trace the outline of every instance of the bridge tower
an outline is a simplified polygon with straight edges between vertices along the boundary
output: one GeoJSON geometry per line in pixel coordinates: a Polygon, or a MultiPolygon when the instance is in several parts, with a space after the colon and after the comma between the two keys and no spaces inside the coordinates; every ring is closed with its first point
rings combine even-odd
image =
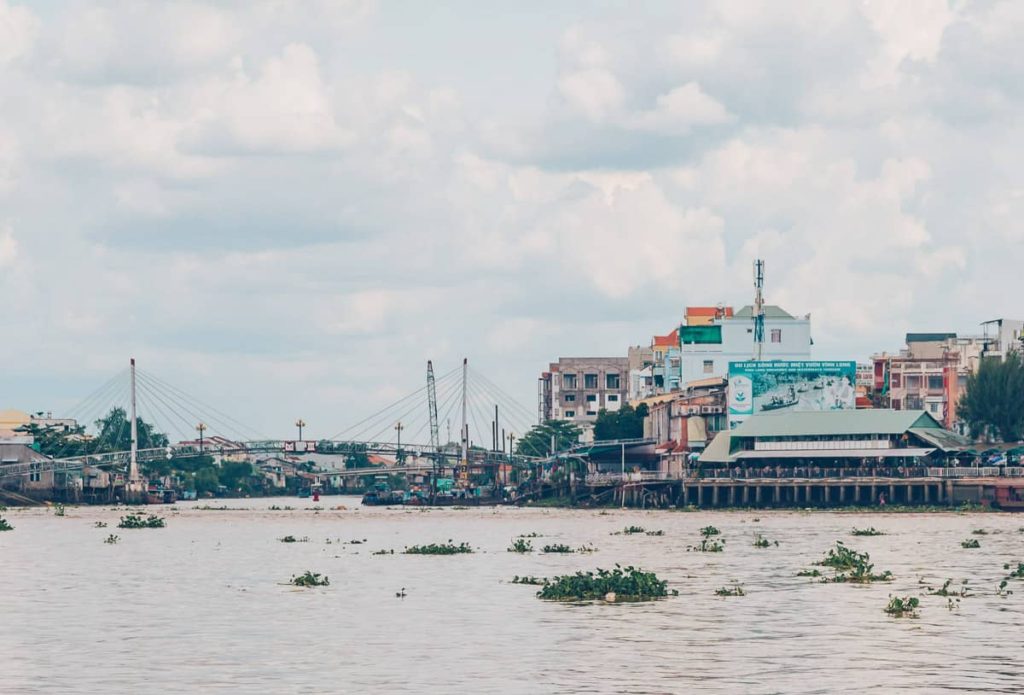
{"type": "Polygon", "coordinates": [[[468,435],[469,437],[467,418],[467,381],[468,359],[464,357],[462,375],[461,408],[462,425],[461,434],[461,456],[459,470],[459,480],[464,484],[468,483],[468,435]]]}
{"type": "Polygon", "coordinates": [[[138,465],[138,434],[137,430],[136,365],[134,358],[130,358],[130,453],[128,483],[126,487],[126,491],[137,493],[141,491],[141,482],[138,465]]]}

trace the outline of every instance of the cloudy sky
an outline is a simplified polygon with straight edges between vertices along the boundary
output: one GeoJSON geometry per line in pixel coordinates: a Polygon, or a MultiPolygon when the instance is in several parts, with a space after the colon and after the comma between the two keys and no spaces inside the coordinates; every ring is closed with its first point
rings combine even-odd
{"type": "Polygon", "coordinates": [[[1024,2],[908,2],[476,2],[84,2],[0,0],[0,295],[4,306],[0,408],[68,410],[135,356],[147,370],[267,433],[284,435],[301,415],[311,436],[326,436],[421,384],[428,357],[443,371],[465,357],[532,410],[538,372],[559,355],[619,354],[678,323],[686,304],[749,303],[751,259],[767,259],[767,300],[811,317],[816,357],[864,359],[873,351],[899,348],[906,330],[976,331],[982,319],[1024,316],[1024,183],[1019,156],[1024,149],[1024,2]]]}

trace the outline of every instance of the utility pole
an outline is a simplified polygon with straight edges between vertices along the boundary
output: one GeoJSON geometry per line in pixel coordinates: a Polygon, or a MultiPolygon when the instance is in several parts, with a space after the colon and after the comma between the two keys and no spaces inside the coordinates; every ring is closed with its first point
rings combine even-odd
{"type": "Polygon", "coordinates": [[[399,420],[394,427],[397,433],[396,458],[396,462],[401,462],[402,458],[401,443],[401,433],[404,427],[399,420]]]}
{"type": "Polygon", "coordinates": [[[201,421],[196,427],[199,434],[199,451],[201,455],[204,451],[204,433],[208,426],[201,421]]]}
{"type": "Polygon", "coordinates": [[[469,438],[467,419],[467,379],[468,359],[464,357],[462,375],[461,410],[462,425],[461,428],[462,435],[461,448],[460,477],[464,482],[468,482],[468,436],[469,438]]]}
{"type": "Polygon", "coordinates": [[[137,488],[140,482],[138,463],[138,440],[137,423],[136,400],[136,364],[134,358],[130,358],[130,399],[131,419],[130,426],[131,432],[129,478],[129,484],[132,489],[137,488]]]}
{"type": "Polygon", "coordinates": [[[302,441],[303,428],[306,427],[306,423],[300,417],[295,423],[295,425],[298,429],[298,441],[302,441]]]}

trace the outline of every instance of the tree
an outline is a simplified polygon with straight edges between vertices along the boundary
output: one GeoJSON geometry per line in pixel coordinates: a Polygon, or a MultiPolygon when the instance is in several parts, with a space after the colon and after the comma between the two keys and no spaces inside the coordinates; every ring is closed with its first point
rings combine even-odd
{"type": "Polygon", "coordinates": [[[594,429],[595,440],[602,441],[621,439],[634,439],[643,437],[643,429],[644,420],[648,414],[648,408],[646,404],[641,404],[636,410],[630,405],[626,405],[615,411],[599,410],[594,429]]]}
{"type": "Polygon", "coordinates": [[[968,377],[964,396],[960,400],[958,406],[959,417],[966,423],[973,437],[991,439],[998,437],[1005,442],[1019,441],[1024,433],[1024,359],[1019,352],[1009,352],[1004,361],[993,358],[983,359],[977,371],[968,377]]]}
{"type": "MultiPolygon", "coordinates": [[[[115,407],[107,415],[94,423],[98,433],[97,437],[90,442],[90,453],[100,453],[129,450],[131,446],[131,422],[124,408],[115,407]]],[[[152,425],[141,418],[137,416],[136,423],[138,449],[145,449],[166,447],[169,441],[166,435],[156,431],[152,425]]]]}
{"type": "Polygon", "coordinates": [[[577,444],[579,440],[580,430],[576,425],[567,421],[550,420],[535,426],[519,440],[516,446],[516,453],[520,455],[542,457],[550,456],[552,453],[551,449],[552,437],[554,437],[556,451],[562,451],[568,449],[577,444]]]}

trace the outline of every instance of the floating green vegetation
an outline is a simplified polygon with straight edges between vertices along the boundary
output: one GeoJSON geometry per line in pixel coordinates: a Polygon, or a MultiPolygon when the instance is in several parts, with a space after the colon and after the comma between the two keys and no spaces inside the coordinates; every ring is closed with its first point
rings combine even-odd
{"type": "Polygon", "coordinates": [[[667,591],[667,581],[661,580],[652,572],[646,572],[631,566],[624,569],[617,564],[613,570],[598,569],[594,572],[578,572],[573,575],[557,576],[549,580],[545,580],[543,587],[537,594],[539,598],[547,600],[577,601],[604,600],[611,602],[622,601],[645,601],[679,594],[667,591]]]}
{"type": "Polygon", "coordinates": [[[980,529],[975,529],[971,531],[972,535],[988,535],[989,532],[987,530],[979,528],[980,529]]]}
{"type": "Polygon", "coordinates": [[[801,577],[821,577],[822,573],[818,569],[814,569],[808,570],[804,569],[797,572],[796,576],[801,577]]]}
{"type": "Polygon", "coordinates": [[[395,554],[393,549],[388,550],[384,549],[380,549],[382,550],[375,551],[370,554],[375,555],[391,555],[395,554]]]}
{"type": "Polygon", "coordinates": [[[741,586],[737,584],[730,587],[721,587],[715,591],[715,595],[724,597],[739,596],[744,596],[745,592],[741,586]]]}
{"type": "Polygon", "coordinates": [[[511,583],[515,584],[538,585],[543,585],[546,580],[545,579],[532,576],[525,576],[521,577],[517,575],[512,578],[511,583]]]}
{"type": "Polygon", "coordinates": [[[367,542],[367,539],[353,539],[349,541],[350,546],[351,545],[358,545],[363,544],[367,542]]]}
{"type": "Polygon", "coordinates": [[[14,530],[14,527],[4,518],[0,516],[0,531],[9,531],[14,530]]]}
{"type": "Polygon", "coordinates": [[[543,546],[542,551],[544,553],[571,553],[575,552],[570,546],[563,544],[552,544],[543,546]]]}
{"type": "Polygon", "coordinates": [[[663,536],[665,535],[663,530],[652,530],[654,531],[649,531],[645,532],[645,535],[650,536],[663,536]]]}
{"type": "Polygon", "coordinates": [[[687,551],[702,552],[724,552],[725,539],[712,541],[705,537],[698,545],[687,547],[687,551]]]}
{"type": "Polygon", "coordinates": [[[646,528],[639,526],[631,525],[626,527],[621,531],[612,533],[612,535],[625,535],[642,534],[646,532],[646,528]]]}
{"type": "Polygon", "coordinates": [[[153,528],[161,528],[165,526],[164,519],[151,514],[144,518],[140,515],[133,513],[121,517],[117,528],[130,529],[153,528]]]}
{"type": "Polygon", "coordinates": [[[403,552],[406,554],[431,555],[450,555],[472,553],[473,551],[470,545],[464,542],[456,546],[450,540],[445,544],[435,544],[407,546],[403,552]]]}
{"type": "Polygon", "coordinates": [[[709,538],[713,536],[720,535],[720,530],[713,526],[709,525],[702,528],[700,530],[701,535],[705,538],[709,538]]]}
{"type": "Polygon", "coordinates": [[[928,595],[932,595],[946,597],[968,597],[968,590],[965,585],[960,591],[950,590],[953,580],[951,579],[947,579],[941,588],[935,590],[929,589],[927,590],[928,595]]]}
{"type": "Polygon", "coordinates": [[[599,550],[591,544],[585,544],[576,549],[576,552],[581,553],[591,553],[596,552],[599,550]]]}
{"type": "Polygon", "coordinates": [[[980,548],[980,543],[978,539],[968,539],[961,542],[961,547],[968,549],[976,549],[980,548]]]}
{"type": "MultiPolygon", "coordinates": [[[[1014,569],[1009,573],[1008,578],[1024,579],[1024,563],[1018,561],[1016,569],[1014,569]]],[[[1010,570],[1011,565],[1008,563],[1003,565],[1005,570],[1010,570]]]]}
{"type": "Polygon", "coordinates": [[[960,598],[947,598],[947,609],[951,611],[959,608],[960,598]]]}
{"type": "Polygon", "coordinates": [[[886,613],[894,617],[909,617],[914,618],[918,617],[917,610],[920,604],[919,598],[913,597],[902,597],[890,595],[890,599],[884,611],[886,613]]]}
{"type": "Polygon", "coordinates": [[[295,507],[287,506],[283,506],[273,505],[268,508],[269,511],[293,511],[295,507]]]}
{"type": "Polygon", "coordinates": [[[754,518],[750,521],[752,521],[752,523],[758,523],[762,520],[759,518],[754,518]]]}
{"type": "Polygon", "coordinates": [[[528,553],[534,551],[531,542],[521,537],[514,540],[514,542],[507,549],[508,552],[523,553],[528,553]]]}
{"type": "Polygon", "coordinates": [[[303,575],[293,576],[290,580],[290,584],[296,586],[305,587],[328,586],[330,583],[328,577],[308,570],[303,575]]]}
{"type": "Polygon", "coordinates": [[[893,575],[889,570],[879,574],[873,574],[873,566],[868,553],[861,553],[845,546],[841,541],[837,541],[835,547],[829,550],[825,557],[815,564],[832,568],[837,572],[833,578],[823,577],[822,582],[843,583],[868,583],[876,581],[890,581],[893,575]]]}
{"type": "Polygon", "coordinates": [[[53,512],[54,516],[62,517],[66,515],[66,509],[63,504],[57,503],[53,508],[53,512]]]}
{"type": "Polygon", "coordinates": [[[521,534],[517,537],[519,538],[537,538],[542,537],[542,535],[536,532],[529,532],[531,533],[521,534]]]}
{"type": "Polygon", "coordinates": [[[283,543],[309,542],[309,538],[305,536],[300,538],[298,538],[292,535],[287,535],[278,539],[278,540],[283,543]]]}
{"type": "Polygon", "coordinates": [[[119,536],[113,534],[109,534],[107,538],[104,541],[104,543],[109,544],[117,544],[120,540],[119,536]]]}
{"type": "Polygon", "coordinates": [[[105,528],[107,527],[107,523],[102,521],[96,521],[94,525],[95,528],[105,528]]]}
{"type": "Polygon", "coordinates": [[[771,541],[763,536],[762,534],[756,532],[754,539],[753,546],[757,548],[767,548],[772,545],[776,546],[780,545],[778,541],[771,541]]]}
{"type": "Polygon", "coordinates": [[[872,527],[862,529],[854,527],[852,530],[851,535],[856,536],[872,537],[885,535],[885,533],[872,527]]]}

